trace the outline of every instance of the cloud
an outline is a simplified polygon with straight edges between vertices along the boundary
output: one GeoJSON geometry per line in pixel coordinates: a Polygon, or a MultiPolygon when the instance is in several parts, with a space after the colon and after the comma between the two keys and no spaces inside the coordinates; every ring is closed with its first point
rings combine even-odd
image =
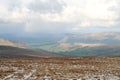
{"type": "MultiPolygon", "coordinates": [[[[16,0],[0,0],[0,20],[7,23],[12,23],[19,27],[23,25],[22,30],[27,32],[30,33],[36,33],[34,32],[40,33],[55,32],[55,31],[60,33],[61,32],[77,31],[90,28],[93,29],[102,29],[107,28],[111,29],[116,28],[115,30],[117,29],[120,24],[120,13],[119,8],[120,10],[120,4],[119,6],[120,1],[118,0],[68,0],[70,1],[66,0],[16,0]],[[21,25],[16,25],[17,24],[23,24],[21,25]]],[[[0,29],[4,29],[1,27],[0,25],[0,29]]],[[[11,28],[5,27],[9,29],[11,28]]],[[[0,24],[2,24],[1,22],[0,24]]]]}
{"type": "Polygon", "coordinates": [[[28,32],[37,33],[56,33],[54,34],[59,33],[64,33],[69,32],[70,27],[73,25],[73,24],[61,22],[48,22],[42,19],[38,18],[35,19],[34,17],[34,19],[30,21],[26,24],[26,28],[24,29],[28,32]]]}
{"type": "Polygon", "coordinates": [[[60,0],[35,0],[29,5],[29,9],[35,12],[46,13],[59,13],[63,10],[64,6],[64,3],[60,0]]]}
{"type": "Polygon", "coordinates": [[[73,21],[77,23],[76,26],[81,27],[100,27],[98,26],[106,27],[110,27],[116,25],[117,25],[117,21],[116,20],[120,17],[118,17],[119,15],[117,11],[110,10],[111,7],[116,8],[114,7],[118,7],[117,4],[118,6],[117,0],[109,0],[111,1],[105,0],[83,0],[85,1],[81,0],[77,0],[75,1],[71,0],[71,1],[67,3],[67,0],[65,0],[67,4],[67,8],[65,9],[63,13],[64,15],[63,17],[65,18],[63,19],[71,22],[73,22],[73,21]]]}

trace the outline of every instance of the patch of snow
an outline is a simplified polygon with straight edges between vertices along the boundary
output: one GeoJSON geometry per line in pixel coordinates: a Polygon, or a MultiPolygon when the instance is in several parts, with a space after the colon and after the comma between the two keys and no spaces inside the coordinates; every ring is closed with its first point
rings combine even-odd
{"type": "Polygon", "coordinates": [[[34,72],[35,74],[36,70],[32,70],[29,74],[25,74],[23,78],[23,79],[20,80],[26,80],[32,76],[34,72]]]}
{"type": "Polygon", "coordinates": [[[5,80],[10,78],[15,75],[13,74],[11,74],[2,79],[3,80],[5,80]]]}

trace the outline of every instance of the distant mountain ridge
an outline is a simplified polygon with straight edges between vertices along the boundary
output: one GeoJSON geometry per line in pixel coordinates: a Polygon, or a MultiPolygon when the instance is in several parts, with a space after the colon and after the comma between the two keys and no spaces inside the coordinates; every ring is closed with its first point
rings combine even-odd
{"type": "Polygon", "coordinates": [[[74,34],[73,32],[73,34],[71,33],[65,34],[65,38],[64,36],[62,40],[66,39],[66,42],[72,43],[76,42],[85,43],[97,43],[112,44],[120,44],[120,32],[101,32],[97,33],[78,33],[74,34]]]}
{"type": "Polygon", "coordinates": [[[53,53],[47,52],[49,51],[41,50],[39,48],[39,51],[35,50],[37,51],[33,50],[25,44],[20,42],[16,42],[4,39],[0,39],[0,58],[27,58],[36,57],[51,56],[59,56],[53,53]]]}
{"type": "Polygon", "coordinates": [[[60,39],[55,43],[48,44],[37,46],[39,45],[35,46],[40,49],[42,49],[48,51],[55,52],[59,54],[70,56],[110,56],[114,55],[116,56],[120,55],[120,32],[101,32],[97,33],[68,33],[66,34],[60,39]]]}
{"type": "Polygon", "coordinates": [[[21,48],[28,48],[28,46],[24,43],[20,42],[16,42],[8,40],[1,38],[0,39],[0,46],[8,46],[21,48]]]}
{"type": "MultiPolygon", "coordinates": [[[[33,51],[31,52],[36,53],[34,54],[35,56],[37,51],[38,52],[37,55],[38,56],[42,55],[39,53],[43,52],[45,54],[43,55],[48,55],[52,56],[56,55],[67,56],[116,56],[120,55],[120,32],[100,32],[98,33],[69,33],[65,34],[60,37],[58,35],[58,38],[54,37],[54,38],[49,36],[46,38],[41,38],[40,36],[37,38],[30,39],[30,38],[26,40],[31,47],[30,51],[33,51]]],[[[26,45],[18,42],[15,42],[7,40],[1,40],[0,44],[6,46],[19,48],[26,49],[26,45]]],[[[26,54],[26,51],[24,50],[20,50],[23,51],[25,51],[26,54]]],[[[21,52],[23,53],[25,52],[21,52]]],[[[30,54],[31,56],[31,53],[30,54]]]]}
{"type": "Polygon", "coordinates": [[[30,49],[26,49],[14,47],[8,46],[0,46],[0,58],[26,58],[39,57],[43,57],[48,56],[46,57],[54,56],[58,56],[60,55],[53,54],[46,51],[40,50],[42,51],[34,51],[30,49]]]}

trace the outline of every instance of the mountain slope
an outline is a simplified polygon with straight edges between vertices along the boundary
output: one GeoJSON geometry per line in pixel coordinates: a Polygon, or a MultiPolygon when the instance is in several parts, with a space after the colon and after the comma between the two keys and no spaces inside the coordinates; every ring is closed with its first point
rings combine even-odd
{"type": "Polygon", "coordinates": [[[67,56],[69,55],[70,56],[119,56],[120,54],[120,46],[114,45],[106,45],[104,46],[90,47],[78,47],[75,49],[71,51],[70,50],[62,52],[59,52],[59,54],[63,54],[67,56]]]}
{"type": "Polygon", "coordinates": [[[120,32],[100,32],[98,33],[73,33],[65,34],[64,37],[59,40],[55,43],[45,44],[46,45],[41,45],[33,46],[36,48],[42,49],[47,51],[56,52],[57,54],[71,56],[110,56],[114,55],[112,56],[120,55],[120,32]]]}
{"type": "Polygon", "coordinates": [[[114,55],[112,56],[120,55],[120,45],[118,44],[119,45],[115,44],[116,45],[110,44],[93,44],[79,43],[56,43],[58,44],[53,44],[41,46],[40,49],[42,49],[48,51],[55,52],[60,55],[71,56],[111,56],[114,55]]]}
{"type": "Polygon", "coordinates": [[[29,47],[25,44],[19,42],[15,42],[3,39],[0,39],[0,58],[19,58],[23,57],[21,58],[26,57],[35,57],[50,56],[59,56],[52,53],[48,52],[44,50],[40,50],[40,48],[38,52],[38,50],[35,51],[30,49],[30,47],[29,47]]]}
{"type": "Polygon", "coordinates": [[[120,42],[120,33],[118,32],[101,32],[97,33],[85,33],[81,34],[83,33],[79,34],[81,33],[76,34],[78,33],[74,34],[65,34],[65,37],[62,37],[64,38],[59,41],[66,39],[65,42],[74,43],[74,42],[87,43],[98,43],[111,44],[119,44],[120,42]]]}
{"type": "Polygon", "coordinates": [[[49,52],[45,51],[42,50],[37,52],[38,51],[32,51],[34,50],[20,48],[8,46],[0,46],[0,58],[21,58],[32,57],[36,57],[49,56],[59,56],[54,54],[53,54],[49,52]]]}
{"type": "Polygon", "coordinates": [[[26,48],[29,47],[25,44],[20,42],[16,42],[4,39],[0,38],[0,46],[8,46],[21,48],[26,48]]]}

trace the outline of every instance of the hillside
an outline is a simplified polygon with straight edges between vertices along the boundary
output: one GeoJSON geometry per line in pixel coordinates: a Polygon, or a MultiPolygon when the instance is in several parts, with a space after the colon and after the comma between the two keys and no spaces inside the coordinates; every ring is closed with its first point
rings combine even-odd
{"type": "Polygon", "coordinates": [[[56,55],[52,53],[42,50],[38,51],[32,51],[34,50],[20,48],[8,46],[0,46],[0,58],[23,58],[36,57],[49,56],[59,56],[57,55],[56,55]]]}
{"type": "Polygon", "coordinates": [[[101,32],[97,33],[78,33],[74,34],[70,33],[64,35],[66,36],[62,37],[64,38],[59,41],[66,39],[65,42],[74,43],[74,42],[87,43],[97,43],[112,44],[119,44],[120,42],[120,33],[118,32],[101,32]]]}
{"type": "Polygon", "coordinates": [[[63,54],[69,56],[67,55],[72,56],[119,56],[120,54],[120,46],[114,45],[115,46],[111,45],[106,45],[104,46],[89,47],[73,47],[76,48],[70,51],[68,49],[67,51],[63,51],[59,52],[59,54],[63,54]]]}
{"type": "Polygon", "coordinates": [[[15,42],[3,39],[0,39],[0,58],[20,58],[31,57],[35,57],[50,56],[58,56],[54,54],[47,51],[43,50],[40,49],[35,51],[33,50],[31,50],[31,48],[27,46],[27,45],[20,42],[15,42]]]}
{"type": "Polygon", "coordinates": [[[113,56],[120,55],[120,45],[105,44],[93,44],[79,43],[73,43],[75,44],[69,43],[58,43],[56,44],[52,44],[41,46],[38,48],[48,51],[55,52],[60,55],[69,56],[113,56]]]}
{"type": "Polygon", "coordinates": [[[0,39],[0,46],[9,46],[21,48],[28,48],[28,46],[24,43],[20,42],[16,42],[8,40],[1,38],[0,39]]]}
{"type": "Polygon", "coordinates": [[[62,38],[57,41],[58,42],[43,45],[39,45],[39,43],[36,45],[34,45],[34,48],[46,50],[47,51],[56,52],[57,54],[71,56],[109,56],[120,55],[120,33],[118,32],[100,32],[98,33],[83,33],[65,34],[62,38]]]}
{"type": "MultiPolygon", "coordinates": [[[[120,33],[118,32],[103,32],[99,33],[73,33],[75,34],[69,33],[68,35],[68,33],[61,36],[61,39],[58,35],[56,36],[60,38],[52,37],[51,39],[48,35],[48,37],[46,36],[47,38],[43,40],[41,36],[38,40],[38,36],[37,38],[30,39],[28,41],[28,39],[26,40],[27,44],[31,46],[32,47],[29,47],[29,49],[33,49],[30,51],[43,52],[44,52],[51,55],[55,54],[53,55],[75,56],[113,56],[120,55],[120,33]],[[53,41],[54,39],[56,41],[53,41]],[[53,40],[51,40],[52,38],[53,40]],[[52,41],[54,42],[51,42],[52,41]]],[[[4,46],[8,46],[21,48],[28,49],[28,47],[28,46],[25,46],[27,45],[19,42],[15,42],[7,40],[1,39],[0,44],[4,46]]]]}

